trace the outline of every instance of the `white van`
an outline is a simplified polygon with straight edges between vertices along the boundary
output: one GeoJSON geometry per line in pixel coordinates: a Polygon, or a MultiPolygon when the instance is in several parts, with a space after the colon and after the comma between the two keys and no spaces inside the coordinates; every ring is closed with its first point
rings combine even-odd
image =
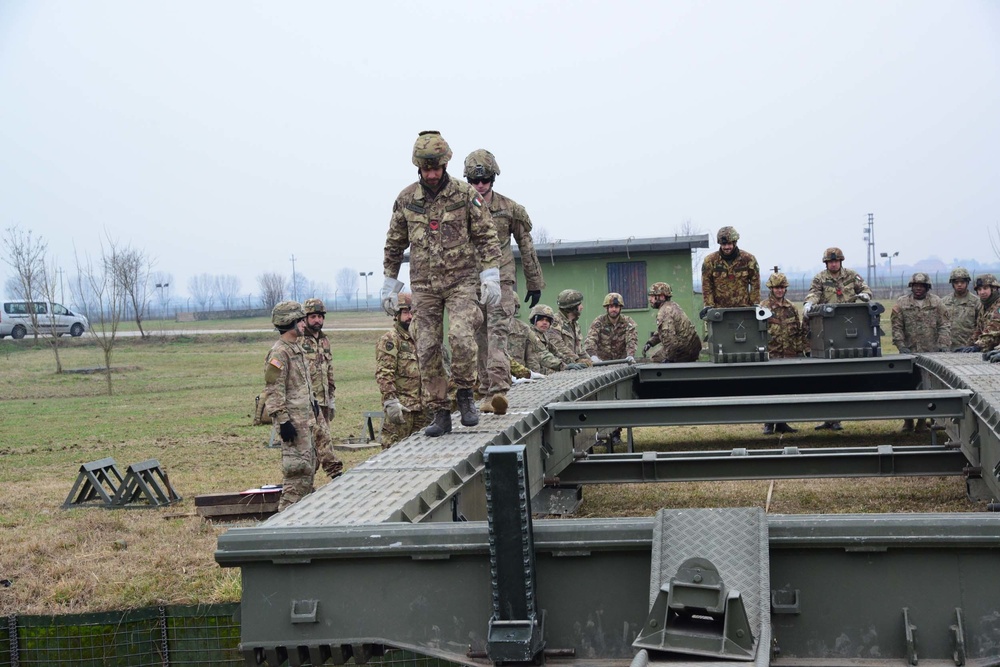
{"type": "MultiPolygon", "coordinates": [[[[67,333],[75,337],[80,337],[89,326],[87,318],[82,315],[74,313],[59,303],[30,302],[37,316],[38,333],[43,334],[55,333],[58,337],[67,333]]],[[[4,302],[0,318],[0,338],[10,335],[14,339],[23,339],[27,333],[34,333],[31,314],[29,312],[29,302],[21,301],[4,302]]]]}

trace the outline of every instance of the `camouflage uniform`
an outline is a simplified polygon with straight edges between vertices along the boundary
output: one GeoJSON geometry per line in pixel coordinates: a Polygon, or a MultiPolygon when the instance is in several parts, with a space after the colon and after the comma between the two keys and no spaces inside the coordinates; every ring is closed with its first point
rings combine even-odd
{"type": "MultiPolygon", "coordinates": [[[[553,342],[552,328],[547,333],[536,329],[533,331],[534,335],[534,339],[529,339],[529,344],[535,348],[535,354],[539,361],[539,369],[531,369],[543,374],[547,374],[565,369],[566,365],[561,359],[553,342]]],[[[569,363],[575,363],[575,360],[569,363]]]]}
{"type": "Polygon", "coordinates": [[[540,363],[538,357],[538,345],[532,345],[531,338],[536,338],[534,330],[530,325],[514,316],[511,320],[511,327],[507,349],[512,361],[517,361],[532,371],[544,373],[540,370],[540,363]]]}
{"type": "Polygon", "coordinates": [[[660,344],[660,349],[655,352],[652,358],[654,362],[661,363],[668,362],[675,363],[696,361],[702,349],[701,340],[694,325],[680,306],[672,301],[666,301],[659,307],[656,318],[657,330],[649,340],[653,345],[660,344]]]}
{"type": "Polygon", "coordinates": [[[590,363],[589,356],[584,352],[582,331],[577,320],[571,320],[560,310],[556,315],[553,323],[546,335],[548,344],[564,364],[583,362],[590,363]]]}
{"type": "Polygon", "coordinates": [[[778,298],[772,294],[764,305],[772,312],[772,317],[768,319],[768,332],[769,338],[768,349],[770,358],[789,358],[803,356],[809,348],[808,335],[808,329],[794,304],[786,298],[778,298]]]}
{"type": "Polygon", "coordinates": [[[312,389],[319,406],[319,410],[316,416],[313,434],[319,465],[332,479],[342,473],[343,465],[333,451],[329,424],[335,411],[335,384],[332,363],[332,353],[328,336],[321,331],[316,335],[307,326],[304,335],[299,337],[298,342],[302,348],[309,366],[312,389]]]}
{"type": "Polygon", "coordinates": [[[758,263],[754,255],[736,248],[733,257],[726,259],[719,250],[706,256],[702,266],[702,287],[704,306],[718,308],[743,307],[757,305],[760,301],[760,272],[758,263]]]}
{"type": "Polygon", "coordinates": [[[506,349],[516,302],[516,266],[511,245],[511,237],[516,241],[519,249],[528,290],[541,290],[545,287],[541,269],[530,233],[532,225],[524,206],[492,190],[487,206],[497,234],[502,257],[500,261],[501,299],[500,305],[486,309],[484,326],[477,328],[479,388],[482,395],[508,391],[511,385],[509,359],[502,351],[506,349]]]}
{"type": "Polygon", "coordinates": [[[314,491],[314,476],[317,466],[317,457],[312,435],[315,423],[313,407],[314,398],[311,389],[310,375],[304,353],[300,345],[279,339],[270,350],[265,361],[266,410],[275,425],[290,421],[297,431],[294,442],[281,442],[283,479],[282,492],[279,503],[279,512],[314,491]]]}
{"type": "Polygon", "coordinates": [[[500,251],[495,229],[479,195],[467,184],[450,178],[445,171],[438,191],[434,193],[419,181],[403,189],[395,201],[386,240],[384,256],[384,274],[391,278],[397,277],[405,248],[410,247],[410,278],[413,297],[414,319],[422,333],[416,341],[421,378],[431,410],[448,410],[448,377],[445,372],[442,354],[444,309],[448,310],[450,323],[448,338],[452,356],[451,377],[458,391],[475,388],[477,347],[474,334],[483,319],[477,297],[480,267],[498,267],[500,259],[500,251]]]}
{"type": "Polygon", "coordinates": [[[890,313],[893,344],[899,349],[908,348],[912,353],[947,351],[951,348],[950,323],[947,310],[941,298],[929,293],[922,299],[917,299],[910,293],[898,298],[890,313]]]}
{"type": "Polygon", "coordinates": [[[960,297],[952,293],[942,298],[951,322],[952,350],[971,345],[975,342],[974,334],[977,329],[977,323],[981,321],[983,310],[983,304],[977,295],[971,292],[967,292],[960,297]]]}
{"type": "Polygon", "coordinates": [[[381,446],[385,450],[430,423],[430,418],[422,404],[420,375],[412,322],[408,331],[397,319],[392,330],[382,335],[376,344],[376,362],[375,379],[381,393],[382,402],[395,398],[399,400],[403,410],[404,424],[391,424],[388,418],[383,419],[381,434],[381,446]]]}
{"type": "Polygon", "coordinates": [[[818,273],[813,279],[805,301],[814,305],[830,303],[852,303],[858,300],[858,295],[866,294],[870,300],[872,293],[862,277],[856,271],[843,267],[835,274],[826,269],[818,273]]]}
{"type": "Polygon", "coordinates": [[[597,357],[602,360],[610,360],[623,359],[630,356],[634,358],[638,345],[638,336],[636,322],[630,317],[620,314],[614,321],[607,313],[596,318],[591,325],[584,346],[586,354],[597,357]]]}

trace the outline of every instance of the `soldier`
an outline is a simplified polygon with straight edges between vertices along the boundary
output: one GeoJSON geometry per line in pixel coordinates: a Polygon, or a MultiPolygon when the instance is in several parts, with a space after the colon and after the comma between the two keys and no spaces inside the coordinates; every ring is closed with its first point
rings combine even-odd
{"type": "Polygon", "coordinates": [[[657,310],[656,320],[657,330],[646,343],[642,351],[645,356],[653,346],[660,345],[660,349],[653,354],[652,361],[659,363],[675,363],[696,361],[702,350],[702,344],[696,328],[681,307],[671,300],[673,291],[668,283],[656,282],[649,287],[648,294],[650,308],[657,310]]]}
{"type": "MultiPolygon", "coordinates": [[[[826,269],[818,273],[813,279],[804,304],[804,314],[808,317],[810,312],[818,305],[829,303],[849,303],[857,301],[868,302],[872,299],[872,291],[858,273],[842,266],[844,256],[841,248],[831,247],[825,250],[822,260],[826,264],[826,269]]],[[[835,430],[843,430],[839,421],[826,421],[814,428],[818,430],[828,429],[835,430]]]]}
{"type": "Polygon", "coordinates": [[[283,481],[279,507],[279,513],[313,491],[314,474],[317,468],[317,456],[312,435],[318,409],[311,387],[310,373],[303,350],[297,341],[302,334],[306,315],[301,305],[294,301],[282,301],[273,307],[271,319],[280,336],[267,355],[265,363],[266,400],[265,409],[278,429],[281,439],[283,481]]]}
{"type": "MultiPolygon", "coordinates": [[[[911,353],[949,351],[951,346],[950,325],[947,310],[942,300],[935,295],[929,293],[932,287],[929,277],[926,273],[919,272],[913,274],[909,283],[911,293],[898,298],[891,312],[892,339],[900,353],[907,354],[911,353]]],[[[905,419],[902,431],[914,431],[914,420],[905,419]]],[[[924,419],[917,419],[916,430],[923,430],[926,424],[924,419]]]]}
{"type": "Polygon", "coordinates": [[[306,318],[303,336],[298,341],[303,349],[309,367],[313,393],[319,405],[319,411],[316,416],[313,434],[319,465],[330,478],[334,479],[343,473],[343,464],[336,456],[333,450],[330,432],[330,421],[335,418],[335,384],[332,366],[332,354],[329,338],[322,331],[326,313],[324,303],[319,298],[311,298],[304,301],[303,308],[306,318]]]}
{"type": "Polygon", "coordinates": [[[631,318],[621,314],[624,300],[620,293],[608,293],[602,303],[607,313],[593,320],[584,344],[584,350],[589,355],[592,362],[607,360],[627,359],[632,364],[636,352],[638,335],[635,321],[631,318]]]}
{"type": "Polygon", "coordinates": [[[563,370],[578,370],[587,366],[576,361],[567,364],[563,362],[551,340],[551,328],[556,317],[555,313],[548,305],[538,304],[530,311],[530,321],[534,328],[534,337],[529,339],[529,345],[534,349],[530,352],[538,361],[538,367],[530,369],[543,374],[563,370]]]}
{"type": "Polygon", "coordinates": [[[515,263],[511,246],[511,237],[517,242],[527,286],[526,300],[533,307],[539,300],[544,284],[541,268],[533,244],[531,234],[532,223],[524,207],[492,189],[500,171],[494,155],[485,149],[477,149],[468,155],[464,164],[464,174],[467,180],[483,199],[493,221],[501,251],[500,270],[501,297],[498,305],[486,309],[484,324],[477,329],[479,390],[483,398],[479,406],[481,411],[505,414],[507,407],[506,394],[512,384],[509,358],[505,352],[517,298],[515,294],[516,284],[515,263]]]}
{"type": "MultiPolygon", "coordinates": [[[[993,274],[982,274],[976,278],[975,288],[983,306],[983,311],[977,324],[976,330],[973,335],[974,341],[971,345],[959,348],[956,352],[973,352],[990,351],[997,347],[1000,342],[1000,307],[1000,283],[993,274]]],[[[1000,360],[999,356],[996,360],[1000,360]]]]}
{"type": "Polygon", "coordinates": [[[567,289],[560,292],[557,298],[557,303],[559,310],[551,327],[546,333],[549,344],[567,367],[572,364],[583,364],[588,367],[592,363],[583,348],[583,341],[582,331],[578,322],[582,308],[583,296],[581,292],[571,289],[567,289]]]}
{"type": "MultiPolygon", "coordinates": [[[[789,282],[786,276],[777,271],[777,266],[775,272],[770,276],[766,284],[770,293],[765,305],[773,314],[768,320],[768,350],[770,358],[790,358],[804,356],[808,348],[808,331],[805,327],[803,320],[795,306],[785,297],[789,282]]],[[[786,423],[764,423],[763,433],[767,435],[775,433],[790,433],[798,431],[786,423]]]]}
{"type": "Polygon", "coordinates": [[[447,166],[453,152],[437,131],[424,131],[418,137],[413,148],[413,163],[418,167],[419,181],[404,188],[395,201],[385,244],[384,259],[385,279],[381,294],[383,309],[390,314],[395,313],[402,284],[397,278],[404,251],[410,247],[410,275],[416,324],[421,332],[416,341],[420,373],[428,408],[434,411],[433,421],[424,432],[431,437],[439,437],[452,429],[447,393],[449,379],[445,371],[442,353],[444,310],[450,315],[448,338],[451,349],[451,380],[456,388],[456,399],[463,426],[477,426],[479,418],[473,395],[476,378],[476,347],[475,331],[482,321],[482,314],[476,296],[478,286],[482,301],[487,307],[499,305],[501,294],[499,266],[501,254],[494,226],[479,194],[470,185],[448,177],[447,166]]]}
{"type": "Polygon", "coordinates": [[[508,339],[508,352],[512,362],[516,362],[536,373],[542,373],[538,357],[538,344],[533,345],[530,339],[535,338],[537,344],[537,338],[531,326],[517,317],[521,304],[515,299],[515,316],[511,318],[511,327],[508,339]]]}
{"type": "Polygon", "coordinates": [[[740,237],[734,227],[726,226],[718,231],[717,240],[720,245],[719,251],[711,253],[704,259],[702,267],[702,287],[704,306],[714,308],[726,308],[752,306],[760,303],[760,272],[758,263],[754,255],[739,249],[737,243],[740,237]]]}
{"type": "Polygon", "coordinates": [[[962,267],[958,267],[951,271],[949,278],[953,293],[942,298],[949,315],[951,327],[952,351],[971,345],[975,340],[974,335],[983,310],[983,304],[977,295],[973,295],[968,289],[971,279],[968,270],[962,267]]]}
{"type": "Polygon", "coordinates": [[[387,449],[430,423],[427,413],[422,404],[421,393],[421,382],[412,322],[412,297],[410,293],[403,293],[398,296],[393,329],[382,335],[376,344],[376,363],[375,378],[381,394],[384,414],[380,439],[382,449],[387,449]]]}

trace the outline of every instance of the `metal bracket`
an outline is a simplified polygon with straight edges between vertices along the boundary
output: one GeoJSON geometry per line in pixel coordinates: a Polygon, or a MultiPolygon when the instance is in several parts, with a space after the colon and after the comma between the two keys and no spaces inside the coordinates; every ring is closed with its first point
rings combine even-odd
{"type": "Polygon", "coordinates": [[[910,622],[908,607],[902,608],[904,624],[907,658],[909,664],[914,666],[918,664],[917,644],[917,627],[910,622]]]}
{"type": "Polygon", "coordinates": [[[104,458],[80,465],[79,474],[70,492],[61,507],[65,509],[90,503],[99,499],[99,505],[110,507],[122,484],[123,478],[113,458],[104,458]]]}
{"type": "Polygon", "coordinates": [[[159,462],[155,459],[149,459],[128,467],[124,481],[112,501],[112,505],[116,507],[150,507],[165,506],[182,500],[170,484],[167,474],[160,467],[159,462]],[[146,504],[137,504],[143,500],[146,504]]]}
{"type": "Polygon", "coordinates": [[[306,599],[302,600],[293,600],[291,605],[290,622],[294,624],[316,623],[319,600],[315,599],[306,599]]]}
{"type": "Polygon", "coordinates": [[[645,626],[633,644],[634,647],[666,651],[675,651],[745,660],[754,658],[754,639],[740,591],[728,589],[715,566],[705,558],[689,558],[680,565],[675,576],[662,586],[650,611],[645,626]]]}
{"type": "Polygon", "coordinates": [[[799,589],[790,590],[782,589],[775,589],[771,591],[771,614],[784,614],[797,615],[801,613],[799,598],[800,593],[799,589]]]}
{"type": "Polygon", "coordinates": [[[956,624],[949,627],[952,632],[955,644],[955,648],[953,654],[953,658],[956,666],[961,667],[965,665],[967,661],[963,613],[961,608],[955,608],[956,618],[956,624]]]}

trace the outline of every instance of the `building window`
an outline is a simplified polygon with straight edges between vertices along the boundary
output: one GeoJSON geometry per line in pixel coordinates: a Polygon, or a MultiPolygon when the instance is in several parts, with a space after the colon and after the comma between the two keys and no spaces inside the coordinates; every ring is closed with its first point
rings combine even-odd
{"type": "Polygon", "coordinates": [[[607,269],[609,292],[616,292],[621,294],[625,302],[625,309],[643,309],[647,307],[646,262],[640,261],[638,262],[608,262],[607,269]]]}

